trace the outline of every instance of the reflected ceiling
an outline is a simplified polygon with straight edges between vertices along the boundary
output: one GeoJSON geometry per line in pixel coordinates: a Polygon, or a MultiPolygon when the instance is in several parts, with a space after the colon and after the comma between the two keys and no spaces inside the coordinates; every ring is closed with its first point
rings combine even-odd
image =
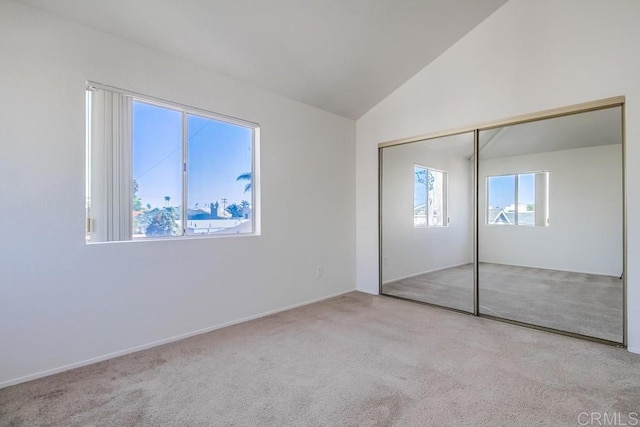
{"type": "Polygon", "coordinates": [[[482,159],[539,153],[614,144],[621,144],[622,139],[621,120],[621,107],[611,108],[521,124],[483,131],[480,132],[480,154],[482,159]]]}

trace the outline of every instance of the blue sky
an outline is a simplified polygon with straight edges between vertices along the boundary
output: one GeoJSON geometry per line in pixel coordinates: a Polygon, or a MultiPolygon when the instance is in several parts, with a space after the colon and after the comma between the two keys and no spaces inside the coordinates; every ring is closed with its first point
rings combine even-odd
{"type": "MultiPolygon", "coordinates": [[[[507,175],[503,176],[497,176],[489,177],[488,184],[488,203],[491,208],[503,208],[511,205],[515,203],[515,175],[507,175]]],[[[518,176],[518,204],[531,204],[535,203],[535,174],[524,174],[518,176]]]]}
{"type": "MultiPolygon", "coordinates": [[[[252,130],[244,127],[229,124],[189,114],[187,121],[188,127],[189,156],[188,167],[188,207],[193,208],[197,202],[200,207],[216,201],[222,205],[222,197],[227,199],[227,206],[232,203],[239,203],[243,200],[251,201],[251,192],[243,192],[247,181],[235,181],[240,174],[251,171],[252,130]]],[[[171,196],[170,206],[177,206],[181,204],[182,183],[182,112],[176,111],[136,101],[133,105],[133,175],[139,186],[138,196],[142,199],[142,205],[150,204],[153,208],[165,206],[164,196],[171,196]]]]}

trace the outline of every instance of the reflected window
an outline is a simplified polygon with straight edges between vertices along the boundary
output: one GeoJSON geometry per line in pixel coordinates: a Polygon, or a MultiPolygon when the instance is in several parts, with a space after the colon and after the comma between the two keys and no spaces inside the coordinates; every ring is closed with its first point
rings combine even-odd
{"type": "Polygon", "coordinates": [[[548,207],[548,193],[549,171],[493,176],[487,176],[487,225],[512,225],[535,226],[549,226],[548,207]]]}
{"type": "Polygon", "coordinates": [[[447,180],[448,176],[447,172],[438,170],[423,166],[415,165],[414,168],[414,227],[440,227],[447,226],[449,221],[447,214],[447,180]]]}

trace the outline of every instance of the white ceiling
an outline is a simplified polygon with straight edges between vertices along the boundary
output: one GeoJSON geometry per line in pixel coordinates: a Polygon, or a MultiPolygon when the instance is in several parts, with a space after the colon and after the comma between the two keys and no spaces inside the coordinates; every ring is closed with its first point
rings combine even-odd
{"type": "Polygon", "coordinates": [[[230,76],[334,113],[354,119],[358,118],[436,58],[501,6],[507,0],[17,0],[79,23],[205,66],[230,76]]]}

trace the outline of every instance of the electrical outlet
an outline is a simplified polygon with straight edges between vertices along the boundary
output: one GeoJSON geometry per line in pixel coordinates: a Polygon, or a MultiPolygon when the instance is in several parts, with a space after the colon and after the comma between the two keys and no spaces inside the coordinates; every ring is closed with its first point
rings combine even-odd
{"type": "Polygon", "coordinates": [[[317,268],[316,266],[316,277],[319,278],[323,277],[324,271],[322,266],[318,266],[317,268]]]}

